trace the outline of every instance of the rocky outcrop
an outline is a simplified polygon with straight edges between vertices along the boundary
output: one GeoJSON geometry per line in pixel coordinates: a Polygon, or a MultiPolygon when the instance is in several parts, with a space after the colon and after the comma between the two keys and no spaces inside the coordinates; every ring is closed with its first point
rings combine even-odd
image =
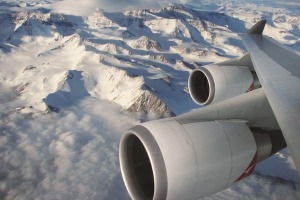
{"type": "Polygon", "coordinates": [[[157,114],[158,114],[165,117],[175,116],[175,115],[162,100],[161,100],[148,91],[144,91],[135,101],[128,109],[129,111],[147,113],[151,112],[157,114]]]}
{"type": "Polygon", "coordinates": [[[137,40],[134,46],[135,48],[140,49],[152,50],[161,51],[162,49],[162,47],[160,43],[156,41],[152,40],[145,36],[143,36],[137,40]]]}

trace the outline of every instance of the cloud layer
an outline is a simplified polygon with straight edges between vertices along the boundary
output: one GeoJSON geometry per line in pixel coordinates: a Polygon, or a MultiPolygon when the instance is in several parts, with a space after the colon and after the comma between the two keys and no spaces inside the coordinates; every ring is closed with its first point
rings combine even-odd
{"type": "Polygon", "coordinates": [[[85,0],[81,1],[67,0],[62,0],[64,1],[59,1],[52,4],[52,8],[55,12],[62,13],[77,15],[86,16],[90,15],[98,9],[103,10],[107,12],[122,12],[126,10],[136,10],[154,8],[159,8],[160,4],[156,1],[142,0],[128,0],[124,1],[114,0],[85,0]]]}
{"type": "MultiPolygon", "coordinates": [[[[0,135],[0,199],[35,199],[39,198],[44,199],[123,199],[128,197],[121,179],[118,160],[118,145],[120,136],[123,131],[138,122],[122,112],[120,107],[105,101],[98,100],[94,98],[88,97],[78,104],[60,113],[54,113],[43,115],[24,116],[19,114],[11,113],[4,110],[4,106],[1,107],[0,135]]],[[[1,105],[4,105],[7,99],[1,98],[1,105]]]]}

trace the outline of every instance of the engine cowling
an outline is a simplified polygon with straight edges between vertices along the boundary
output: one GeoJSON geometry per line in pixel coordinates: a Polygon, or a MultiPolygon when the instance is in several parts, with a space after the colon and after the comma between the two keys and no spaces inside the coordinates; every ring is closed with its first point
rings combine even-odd
{"type": "Polygon", "coordinates": [[[198,104],[203,105],[207,105],[213,103],[219,102],[226,99],[248,92],[261,86],[260,85],[256,75],[251,72],[248,67],[242,66],[233,66],[213,65],[209,65],[206,67],[201,67],[196,69],[190,74],[188,82],[191,98],[198,104]]]}
{"type": "Polygon", "coordinates": [[[272,143],[270,137],[265,134],[253,134],[247,125],[241,121],[212,121],[182,124],[173,119],[148,122],[134,127],[126,132],[121,139],[119,155],[122,175],[127,189],[132,199],[168,199],[172,200],[181,199],[197,199],[222,190],[228,187],[233,183],[242,179],[252,173],[257,162],[270,156],[272,149],[272,143]]]}

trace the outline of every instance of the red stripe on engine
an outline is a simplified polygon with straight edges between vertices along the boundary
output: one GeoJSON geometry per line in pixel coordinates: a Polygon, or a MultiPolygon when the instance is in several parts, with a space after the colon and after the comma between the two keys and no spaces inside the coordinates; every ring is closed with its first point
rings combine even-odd
{"type": "Polygon", "coordinates": [[[246,93],[252,91],[254,88],[254,81],[253,81],[249,88],[246,92],[246,93]]]}
{"type": "Polygon", "coordinates": [[[256,152],[252,160],[247,168],[235,182],[239,181],[243,179],[252,174],[255,168],[257,161],[257,152],[256,152]]]}

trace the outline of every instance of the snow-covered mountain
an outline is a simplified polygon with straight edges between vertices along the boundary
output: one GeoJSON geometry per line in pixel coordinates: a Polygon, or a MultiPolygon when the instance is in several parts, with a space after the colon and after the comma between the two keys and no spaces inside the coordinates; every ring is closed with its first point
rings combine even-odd
{"type": "MultiPolygon", "coordinates": [[[[118,171],[117,150],[119,134],[131,125],[137,123],[136,112],[151,119],[153,112],[157,117],[177,115],[198,107],[192,101],[188,93],[187,82],[189,72],[196,67],[242,55],[246,52],[238,33],[243,33],[256,22],[263,18],[269,21],[264,33],[300,52],[300,14],[281,8],[276,8],[265,5],[258,7],[251,3],[242,5],[236,1],[221,4],[214,10],[201,10],[175,4],[156,9],[148,9],[113,13],[99,10],[85,17],[56,13],[42,7],[47,1],[22,2],[13,1],[0,3],[2,7],[15,9],[0,9],[0,97],[1,121],[0,158],[5,161],[0,163],[1,172],[0,185],[0,198],[6,199],[19,198],[23,195],[25,199],[39,198],[54,199],[87,197],[89,199],[120,199],[126,196],[118,171]],[[87,176],[77,179],[76,173],[87,172],[87,176]],[[92,185],[100,186],[99,190],[92,185]],[[114,194],[115,189],[119,191],[114,194]]],[[[272,171],[268,175],[266,166],[258,167],[257,174],[241,184],[207,199],[238,198],[248,193],[242,187],[256,189],[258,183],[263,186],[263,182],[275,182],[277,187],[271,188],[280,193],[281,186],[293,194],[289,197],[300,198],[299,178],[295,177],[296,171],[290,168],[290,156],[284,157],[282,153],[276,155],[284,164],[280,168],[289,172],[288,180],[280,181],[272,171]]],[[[269,199],[270,191],[260,199],[269,199]]]]}
{"type": "MultiPolygon", "coordinates": [[[[240,56],[244,53],[244,49],[239,38],[238,33],[246,32],[247,28],[264,16],[255,16],[244,23],[241,19],[224,13],[197,11],[178,5],[173,5],[159,9],[132,11],[128,11],[124,13],[112,13],[98,12],[86,18],[66,15],[37,10],[7,14],[2,14],[1,19],[1,49],[1,79],[13,84],[25,102],[23,111],[24,113],[57,109],[70,105],[74,101],[89,95],[98,98],[106,99],[120,104],[124,109],[135,111],[152,111],[167,115],[179,114],[195,107],[188,94],[186,81],[190,70],[197,66],[226,59],[228,57],[240,56]]],[[[299,44],[296,35],[300,19],[294,16],[292,18],[274,15],[271,22],[276,27],[269,25],[265,33],[272,33],[277,39],[279,35],[285,35],[279,39],[295,48],[299,44]]]]}

